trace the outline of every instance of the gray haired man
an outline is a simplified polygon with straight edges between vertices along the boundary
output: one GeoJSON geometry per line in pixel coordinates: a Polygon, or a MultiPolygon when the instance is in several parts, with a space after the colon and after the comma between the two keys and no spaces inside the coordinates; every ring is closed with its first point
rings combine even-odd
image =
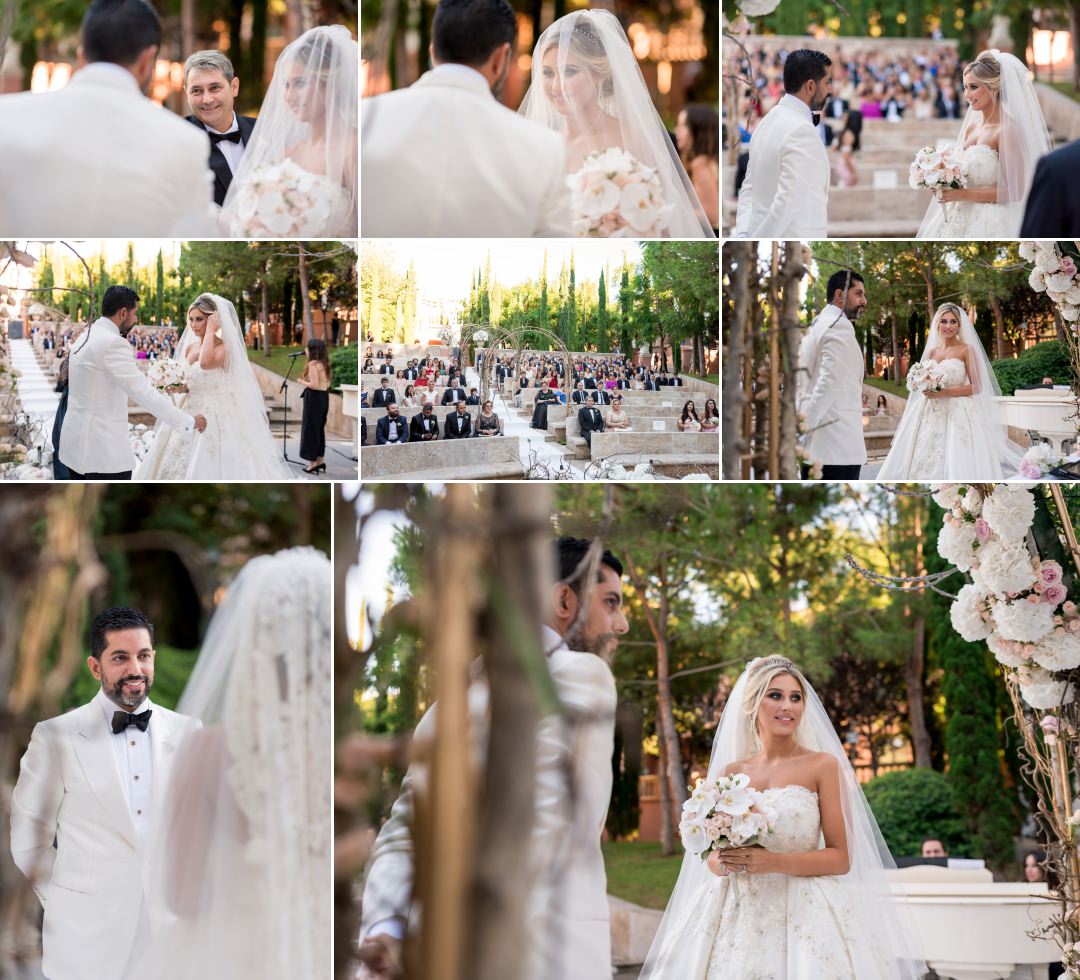
{"type": "Polygon", "coordinates": [[[186,117],[187,121],[205,130],[211,141],[209,165],[215,176],[214,198],[218,207],[223,204],[228,188],[239,166],[244,147],[249,140],[255,123],[254,118],[235,115],[233,105],[239,90],[239,80],[229,59],[220,52],[212,50],[194,52],[184,64],[184,83],[187,100],[194,114],[186,117]]]}

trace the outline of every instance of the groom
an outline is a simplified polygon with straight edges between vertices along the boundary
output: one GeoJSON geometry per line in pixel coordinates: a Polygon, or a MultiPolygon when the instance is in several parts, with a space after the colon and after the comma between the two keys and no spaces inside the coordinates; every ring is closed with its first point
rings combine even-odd
{"type": "Polygon", "coordinates": [[[1080,172],[1080,139],[1039,158],[1026,205],[1020,236],[1024,238],[1045,239],[1070,239],[1080,236],[1080,187],[1077,182],[1077,176],[1080,172]]]}
{"type": "MultiPolygon", "coordinates": [[[[864,359],[853,326],[867,304],[863,279],[856,271],[843,269],[832,274],[827,285],[829,304],[814,320],[802,342],[799,353],[798,410],[804,415],[809,433],[805,446],[811,462],[821,462],[823,480],[858,480],[867,458],[862,425],[862,386],[864,374],[864,359]]],[[[811,465],[803,463],[802,478],[809,480],[811,465]]]]}
{"type": "Polygon", "coordinates": [[[525,119],[497,101],[513,62],[517,30],[517,17],[507,0],[440,0],[434,15],[430,56],[433,68],[409,88],[362,100],[361,155],[362,234],[366,237],[573,237],[563,136],[525,119]]]}
{"type": "Polygon", "coordinates": [[[819,114],[831,93],[831,61],[823,52],[799,48],[788,55],[783,67],[784,95],[759,123],[750,140],[748,169],[739,194],[735,233],[738,238],[767,238],[772,237],[822,239],[827,237],[827,209],[831,170],[827,152],[817,129],[819,114]]]}
{"type": "MultiPolygon", "coordinates": [[[[575,572],[589,548],[589,541],[563,537],[554,542],[559,581],[552,586],[551,611],[541,633],[549,670],[566,717],[549,716],[537,725],[537,769],[535,775],[535,821],[520,850],[521,866],[510,871],[528,892],[526,905],[533,942],[521,954],[520,980],[558,977],[567,980],[600,980],[611,977],[610,929],[605,870],[599,842],[611,794],[614,721],[617,695],[610,667],[619,639],[629,628],[622,606],[622,564],[605,550],[581,623],[577,622],[583,591],[575,572]]],[[[361,977],[391,978],[391,963],[400,962],[401,941],[416,916],[410,904],[415,873],[411,832],[416,795],[429,795],[427,767],[418,762],[409,767],[398,798],[375,843],[364,886],[360,955],[368,970],[361,977]]],[[[477,679],[468,693],[476,758],[482,758],[488,699],[487,685],[477,679]]],[[[414,734],[417,745],[434,737],[434,707],[423,716],[414,734]]]]}
{"type": "Polygon", "coordinates": [[[193,114],[184,118],[208,134],[210,146],[209,166],[215,177],[214,200],[218,206],[223,205],[227,191],[238,168],[246,145],[250,140],[256,119],[237,115],[234,110],[234,101],[239,92],[239,82],[231,62],[223,53],[213,50],[206,50],[193,53],[184,64],[184,81],[185,93],[193,114]]]}
{"type": "Polygon", "coordinates": [[[207,421],[203,415],[192,416],[175,407],[169,399],[154,389],[137,366],[134,351],[126,338],[138,321],[138,296],[130,287],[115,285],[107,289],[102,300],[102,317],[88,327],[82,340],[69,357],[68,407],[61,430],[58,455],[73,480],[126,480],[131,478],[133,461],[128,432],[128,398],[132,399],[145,410],[178,431],[205,431],[207,421]]]}
{"type": "Polygon", "coordinates": [[[87,666],[101,689],[88,704],[36,725],[20,765],[20,773],[12,795],[11,850],[15,863],[31,882],[44,909],[42,972],[52,980],[111,980],[122,975],[131,953],[147,942],[142,865],[148,827],[164,796],[176,748],[184,737],[200,728],[201,723],[153,704],[149,697],[154,681],[153,625],[139,610],[119,607],[105,610],[92,621],[87,666]]]}

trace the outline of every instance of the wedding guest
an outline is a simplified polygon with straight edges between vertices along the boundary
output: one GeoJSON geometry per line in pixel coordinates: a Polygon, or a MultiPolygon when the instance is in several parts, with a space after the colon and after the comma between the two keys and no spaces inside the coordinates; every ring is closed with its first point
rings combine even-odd
{"type": "Polygon", "coordinates": [[[606,415],[605,420],[605,425],[606,429],[611,429],[628,431],[632,428],[629,417],[622,409],[623,401],[621,396],[615,395],[612,401],[612,406],[606,415]]]}
{"type": "Polygon", "coordinates": [[[698,416],[695,403],[689,399],[684,405],[678,424],[679,430],[683,432],[696,432],[701,430],[701,422],[698,416]]]}
{"type": "Polygon", "coordinates": [[[448,413],[445,419],[443,432],[445,440],[470,438],[472,434],[471,423],[471,416],[467,411],[465,400],[459,400],[456,404],[456,412],[448,413]]]}
{"type": "Polygon", "coordinates": [[[306,360],[305,367],[298,380],[304,386],[299,455],[310,463],[303,471],[313,475],[326,470],[325,456],[325,429],[329,408],[329,391],[332,373],[328,358],[325,340],[318,338],[311,338],[305,348],[306,360]]]}
{"type": "Polygon", "coordinates": [[[679,113],[675,130],[676,140],[680,155],[698,198],[715,233],[719,235],[719,115],[711,106],[691,103],[679,113]]]}
{"type": "Polygon", "coordinates": [[[701,421],[701,431],[718,431],[720,422],[717,404],[714,399],[709,398],[706,402],[701,421]]]}
{"type": "Polygon", "coordinates": [[[921,844],[921,857],[926,858],[947,858],[948,854],[941,839],[936,837],[926,837],[921,844]]]}
{"type": "Polygon", "coordinates": [[[478,437],[500,436],[504,434],[502,419],[493,412],[493,402],[489,399],[483,403],[481,412],[478,416],[474,435],[478,437]]]}
{"type": "Polygon", "coordinates": [[[530,424],[531,428],[544,430],[548,429],[548,423],[547,414],[549,406],[557,401],[556,393],[551,388],[542,388],[537,393],[534,405],[534,411],[530,424]]]}
{"type": "Polygon", "coordinates": [[[850,130],[843,130],[836,146],[834,172],[834,185],[840,187],[852,187],[856,186],[858,179],[854,155],[854,133],[850,130]]]}
{"type": "Polygon", "coordinates": [[[433,415],[433,403],[425,400],[421,412],[413,417],[410,424],[410,441],[434,441],[439,439],[438,419],[433,415]]]}
{"type": "Polygon", "coordinates": [[[389,380],[386,376],[382,376],[380,383],[380,388],[375,390],[372,400],[372,407],[379,408],[383,407],[397,400],[395,390],[389,386],[389,380]]]}
{"type": "Polygon", "coordinates": [[[387,407],[387,414],[378,420],[376,427],[376,445],[394,445],[409,442],[409,432],[405,420],[400,417],[400,411],[397,403],[390,403],[387,407]]]}
{"type": "Polygon", "coordinates": [[[863,415],[867,415],[871,414],[870,402],[868,393],[864,392],[861,397],[862,413],[863,415]]]}
{"type": "Polygon", "coordinates": [[[1049,878],[1048,870],[1046,865],[1047,855],[1043,849],[1032,849],[1025,853],[1023,859],[1023,866],[1024,880],[1028,882],[1046,882],[1049,878]]]}
{"type": "Polygon", "coordinates": [[[255,123],[255,118],[235,115],[234,101],[239,92],[239,82],[230,59],[216,50],[203,50],[190,55],[184,65],[184,85],[186,97],[193,114],[184,118],[208,134],[211,143],[209,166],[214,175],[214,201],[221,207],[255,123]]]}
{"type": "Polygon", "coordinates": [[[471,406],[476,406],[480,404],[480,400],[477,389],[474,387],[470,389],[470,393],[466,400],[466,405],[471,406]]]}
{"type": "Polygon", "coordinates": [[[591,437],[594,432],[603,432],[605,428],[604,420],[591,395],[586,395],[585,404],[578,412],[578,422],[580,432],[591,452],[591,437]]]}
{"type": "Polygon", "coordinates": [[[875,415],[880,416],[884,416],[888,414],[888,407],[886,398],[883,394],[878,396],[875,411],[875,415]]]}
{"type": "Polygon", "coordinates": [[[401,404],[403,408],[416,408],[420,407],[420,402],[418,397],[415,393],[415,387],[411,384],[406,386],[401,404]]]}
{"type": "Polygon", "coordinates": [[[364,361],[362,369],[362,373],[369,374],[376,374],[372,358],[368,357],[364,361]]]}

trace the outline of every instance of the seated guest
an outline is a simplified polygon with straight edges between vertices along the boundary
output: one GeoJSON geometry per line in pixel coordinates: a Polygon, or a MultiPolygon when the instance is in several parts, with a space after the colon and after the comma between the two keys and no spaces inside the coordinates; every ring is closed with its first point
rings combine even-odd
{"type": "Polygon", "coordinates": [[[876,405],[875,414],[879,416],[884,416],[888,414],[888,406],[886,397],[883,394],[878,396],[876,405]]]}
{"type": "MultiPolygon", "coordinates": [[[[360,444],[363,445],[367,444],[368,434],[367,418],[361,415],[361,433],[360,444]]],[[[59,462],[59,460],[54,460],[54,466],[55,462],[59,462]]],[[[60,480],[60,477],[56,478],[60,480]]]]}
{"type": "Polygon", "coordinates": [[[360,397],[360,407],[364,408],[373,407],[369,405],[369,394],[366,390],[362,390],[360,397]]]}
{"type": "Polygon", "coordinates": [[[571,396],[572,403],[577,404],[584,405],[591,396],[585,389],[585,381],[579,380],[576,385],[574,391],[571,396]]]}
{"type": "Polygon", "coordinates": [[[472,436],[471,423],[471,416],[467,411],[465,400],[459,400],[456,404],[456,410],[445,417],[443,438],[447,440],[454,439],[468,438],[472,436]]]}
{"type": "Polygon", "coordinates": [[[400,417],[399,408],[396,403],[390,403],[387,407],[387,414],[378,420],[376,428],[376,445],[404,443],[409,441],[409,434],[407,425],[404,419],[400,417]]]}
{"type": "Polygon", "coordinates": [[[672,386],[679,387],[683,386],[683,382],[678,371],[675,371],[672,377],[668,378],[667,385],[672,386]]]}
{"type": "Polygon", "coordinates": [[[594,432],[602,432],[606,429],[602,415],[596,407],[593,399],[590,394],[586,399],[585,405],[578,412],[578,421],[580,433],[585,440],[591,452],[591,437],[594,432]]]}
{"type": "Polygon", "coordinates": [[[557,402],[557,396],[555,391],[546,387],[539,390],[536,397],[533,415],[530,424],[531,428],[547,430],[548,426],[547,414],[549,405],[557,402]]]}
{"type": "Polygon", "coordinates": [[[477,389],[474,387],[470,389],[470,393],[466,400],[466,404],[470,406],[475,406],[480,404],[480,401],[477,389]]]}
{"type": "Polygon", "coordinates": [[[947,858],[948,855],[941,839],[936,837],[930,837],[923,839],[921,845],[921,857],[926,858],[947,858]]]}
{"type": "Polygon", "coordinates": [[[433,441],[439,439],[439,430],[437,418],[433,414],[433,402],[425,401],[421,413],[414,416],[410,424],[410,441],[433,441]]]}
{"type": "Polygon", "coordinates": [[[371,358],[367,358],[364,363],[362,369],[362,373],[369,374],[374,374],[375,372],[373,361],[371,358]]]}
{"type": "Polygon", "coordinates": [[[598,405],[610,406],[611,400],[609,393],[603,388],[599,388],[594,392],[592,393],[594,397],[594,402],[598,405]]]}
{"type": "Polygon", "coordinates": [[[374,392],[373,403],[373,407],[380,408],[396,402],[396,394],[394,389],[389,386],[389,380],[385,375],[381,379],[381,387],[374,392]]]}
{"type": "Polygon", "coordinates": [[[458,384],[448,386],[443,395],[440,404],[442,406],[454,405],[459,401],[465,402],[466,396],[465,389],[458,384]]]}
{"type": "Polygon", "coordinates": [[[718,409],[716,401],[710,397],[706,402],[701,421],[701,431],[718,431],[720,422],[718,409]]]}
{"type": "Polygon", "coordinates": [[[420,407],[421,402],[414,386],[410,384],[406,386],[401,405],[404,408],[416,408],[420,407]]]}
{"type": "Polygon", "coordinates": [[[696,432],[701,430],[701,423],[697,413],[695,404],[692,400],[688,400],[684,405],[678,424],[679,430],[685,432],[696,432]]]}
{"type": "Polygon", "coordinates": [[[612,398],[612,406],[605,418],[605,429],[627,430],[631,429],[629,416],[624,412],[622,407],[623,401],[621,397],[617,395],[612,398]]]}
{"type": "Polygon", "coordinates": [[[384,375],[395,375],[395,370],[391,359],[387,358],[384,364],[379,369],[379,374],[384,375]]]}
{"type": "Polygon", "coordinates": [[[419,374],[415,360],[412,360],[402,373],[406,380],[413,381],[417,380],[419,374]]]}
{"type": "Polygon", "coordinates": [[[493,412],[493,402],[489,399],[483,403],[481,411],[477,418],[474,436],[479,437],[499,436],[503,435],[503,423],[501,418],[493,412]]]}

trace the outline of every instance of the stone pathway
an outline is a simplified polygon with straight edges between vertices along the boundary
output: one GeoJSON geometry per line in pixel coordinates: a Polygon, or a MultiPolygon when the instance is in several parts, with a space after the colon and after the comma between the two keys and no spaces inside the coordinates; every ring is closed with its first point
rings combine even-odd
{"type": "Polygon", "coordinates": [[[48,379],[38,362],[31,341],[25,338],[11,340],[11,366],[21,372],[21,376],[17,380],[18,390],[23,409],[31,416],[39,433],[43,433],[46,440],[51,436],[52,425],[59,403],[59,396],[53,389],[55,384],[48,379]]]}

